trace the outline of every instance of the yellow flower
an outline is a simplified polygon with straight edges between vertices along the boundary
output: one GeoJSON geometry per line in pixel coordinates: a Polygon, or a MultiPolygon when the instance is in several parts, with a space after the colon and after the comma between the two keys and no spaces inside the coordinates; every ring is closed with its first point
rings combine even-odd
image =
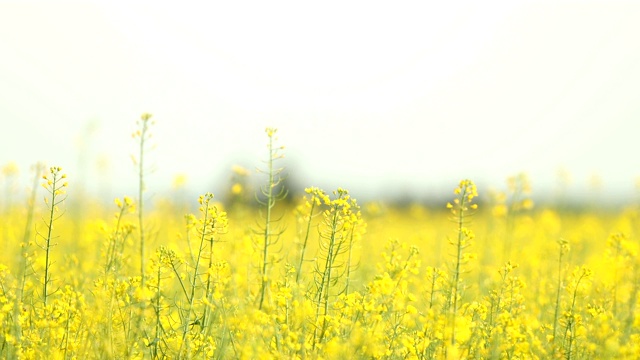
{"type": "Polygon", "coordinates": [[[187,176],[184,174],[178,174],[174,176],[174,177],[172,185],[174,189],[178,189],[184,186],[187,182],[187,176]]]}
{"type": "Polygon", "coordinates": [[[19,173],[19,169],[17,163],[13,162],[11,162],[3,166],[2,171],[3,175],[4,175],[8,177],[17,175],[19,173]]]}
{"type": "Polygon", "coordinates": [[[239,183],[234,183],[231,189],[231,193],[235,195],[237,195],[241,194],[243,190],[243,186],[239,183]]]}

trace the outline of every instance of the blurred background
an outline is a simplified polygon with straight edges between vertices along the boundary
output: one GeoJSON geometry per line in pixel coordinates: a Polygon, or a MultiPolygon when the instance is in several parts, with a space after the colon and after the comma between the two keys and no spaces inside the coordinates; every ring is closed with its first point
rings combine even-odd
{"type": "Polygon", "coordinates": [[[147,176],[148,196],[164,194],[178,187],[194,199],[203,192],[226,193],[232,181],[234,164],[244,167],[258,183],[262,179],[255,170],[267,156],[265,126],[276,127],[286,158],[281,161],[295,191],[314,185],[329,191],[341,185],[359,199],[414,199],[421,201],[449,195],[461,178],[475,179],[481,196],[490,188],[504,188],[507,177],[524,172],[530,177],[534,197],[552,199],[561,193],[577,201],[588,198],[608,203],[631,201],[637,198],[636,179],[640,174],[640,40],[640,3],[619,1],[417,2],[390,5],[361,2],[226,2],[165,4],[160,2],[0,2],[0,8],[0,182],[7,193],[25,193],[31,183],[30,166],[38,162],[64,167],[70,184],[69,193],[81,190],[105,199],[136,194],[138,176],[130,156],[138,151],[132,134],[142,113],[153,113],[152,146],[145,157],[153,170],[147,176]]]}

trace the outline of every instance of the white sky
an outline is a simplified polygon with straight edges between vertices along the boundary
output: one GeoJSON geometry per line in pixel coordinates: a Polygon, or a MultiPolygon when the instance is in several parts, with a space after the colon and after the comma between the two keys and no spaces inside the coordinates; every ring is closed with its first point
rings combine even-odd
{"type": "Polygon", "coordinates": [[[640,175],[640,40],[640,3],[608,1],[394,2],[392,6],[370,2],[207,2],[171,6],[161,2],[68,2],[54,5],[43,2],[0,2],[0,165],[16,160],[26,178],[30,164],[40,161],[64,167],[72,179],[86,179],[91,189],[115,196],[135,193],[135,172],[129,156],[136,150],[130,135],[141,112],[154,113],[156,149],[147,156],[158,169],[150,175],[149,190],[158,194],[170,187],[175,174],[186,174],[193,193],[223,192],[233,163],[255,168],[266,155],[264,127],[278,126],[280,143],[285,145],[290,175],[306,186],[346,187],[359,196],[379,196],[384,193],[448,194],[463,177],[501,188],[506,177],[521,171],[528,172],[538,193],[554,189],[559,167],[571,172],[575,189],[586,189],[590,175],[600,174],[607,194],[634,194],[634,179],[640,175]],[[107,173],[97,169],[107,162],[107,173]]]}

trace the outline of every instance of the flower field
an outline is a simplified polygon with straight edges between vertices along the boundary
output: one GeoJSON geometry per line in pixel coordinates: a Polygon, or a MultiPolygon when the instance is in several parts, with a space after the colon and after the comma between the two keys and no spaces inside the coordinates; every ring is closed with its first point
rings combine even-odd
{"type": "Polygon", "coordinates": [[[513,176],[499,192],[480,189],[469,179],[452,185],[449,200],[437,208],[418,205],[394,206],[379,202],[359,203],[345,188],[328,191],[309,186],[302,196],[288,194],[279,160],[284,154],[273,128],[266,131],[267,150],[258,188],[251,191],[245,173],[239,169],[223,203],[208,192],[186,204],[168,196],[151,204],[145,196],[145,151],[150,129],[149,115],[142,115],[135,138],[141,150],[136,157],[140,182],[136,193],[106,205],[94,200],[72,200],[74,177],[58,167],[35,169],[33,192],[3,207],[0,217],[0,357],[8,359],[380,359],[581,359],[640,358],[640,327],[638,253],[640,222],[639,209],[631,206],[614,212],[595,209],[563,209],[533,204],[529,179],[524,175],[513,176]]]}

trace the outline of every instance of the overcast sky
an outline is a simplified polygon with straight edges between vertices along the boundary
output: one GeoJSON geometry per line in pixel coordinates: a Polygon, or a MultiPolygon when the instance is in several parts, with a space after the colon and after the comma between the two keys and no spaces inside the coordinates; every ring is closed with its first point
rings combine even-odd
{"type": "Polygon", "coordinates": [[[611,1],[395,2],[235,2],[181,3],[173,7],[162,2],[0,2],[0,165],[17,161],[26,180],[30,164],[40,161],[64,167],[71,181],[85,179],[89,188],[111,197],[135,193],[136,174],[129,155],[137,149],[131,135],[142,112],[153,113],[155,150],[147,155],[157,169],[149,177],[149,191],[160,194],[170,187],[175,174],[187,175],[189,189],[195,193],[223,192],[233,163],[254,169],[266,155],[264,127],[277,126],[291,176],[304,186],[345,187],[358,196],[411,192],[418,194],[449,193],[461,178],[471,178],[486,187],[502,187],[507,176],[523,171],[530,174],[535,193],[553,192],[561,167],[570,172],[574,189],[586,189],[593,174],[602,178],[604,197],[634,194],[634,181],[640,174],[640,20],[640,3],[611,1]]]}

